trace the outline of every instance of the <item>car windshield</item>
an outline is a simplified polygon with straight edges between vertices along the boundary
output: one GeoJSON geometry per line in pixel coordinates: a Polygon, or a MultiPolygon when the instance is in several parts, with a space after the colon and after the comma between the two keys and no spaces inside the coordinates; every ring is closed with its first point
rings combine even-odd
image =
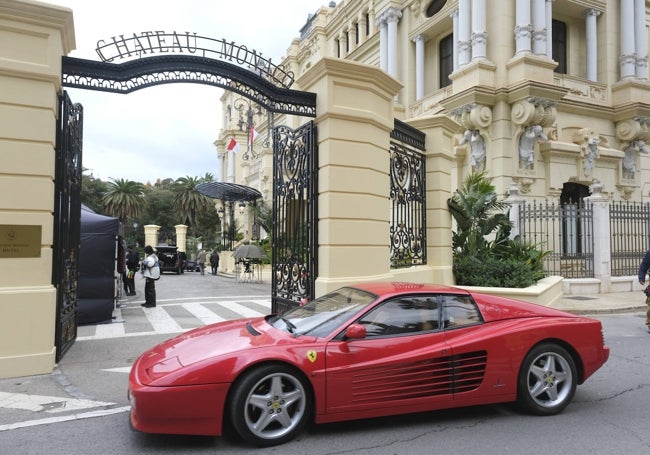
{"type": "Polygon", "coordinates": [[[296,307],[286,311],[269,320],[274,327],[291,332],[296,336],[301,335],[308,335],[318,337],[325,337],[340,326],[344,322],[376,300],[377,296],[368,292],[353,288],[345,287],[314,300],[303,306],[296,307]]]}

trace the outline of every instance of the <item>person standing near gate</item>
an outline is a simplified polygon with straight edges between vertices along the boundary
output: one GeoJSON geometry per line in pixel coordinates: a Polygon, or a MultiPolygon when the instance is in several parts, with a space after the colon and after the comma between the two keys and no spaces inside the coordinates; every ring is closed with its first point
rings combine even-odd
{"type": "Polygon", "coordinates": [[[153,249],[150,245],[147,245],[144,250],[145,254],[145,258],[142,263],[142,273],[145,280],[145,288],[144,292],[145,296],[145,303],[141,304],[141,306],[148,308],[156,307],[156,300],[155,281],[160,278],[160,272],[159,261],[153,249]]]}
{"type": "Polygon", "coordinates": [[[127,296],[132,296],[136,295],[135,286],[135,272],[137,271],[139,263],[139,258],[137,253],[134,249],[133,245],[128,245],[127,249],[126,258],[126,265],[125,290],[127,296]]]}
{"type": "Polygon", "coordinates": [[[211,269],[212,275],[217,275],[217,271],[219,263],[219,259],[220,259],[219,255],[216,249],[211,253],[210,259],[211,269]]]}
{"type": "MultiPolygon", "coordinates": [[[[646,281],[646,277],[647,273],[650,268],[650,249],[645,254],[639,268],[638,277],[639,283],[645,287],[646,281]]],[[[644,291],[646,295],[646,305],[648,305],[646,316],[646,325],[650,334],[650,291],[647,287],[644,291]]]]}
{"type": "Polygon", "coordinates": [[[198,263],[200,270],[200,274],[203,275],[205,274],[205,270],[206,254],[205,250],[201,249],[199,252],[198,257],[198,263]]]}

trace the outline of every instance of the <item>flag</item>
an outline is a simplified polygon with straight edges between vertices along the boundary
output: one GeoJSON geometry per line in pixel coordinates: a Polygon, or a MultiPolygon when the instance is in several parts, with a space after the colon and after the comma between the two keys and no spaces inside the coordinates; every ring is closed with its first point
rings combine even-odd
{"type": "Polygon", "coordinates": [[[228,144],[227,149],[228,151],[232,151],[235,153],[237,153],[239,149],[239,145],[234,138],[231,138],[230,142],[228,144]]]}
{"type": "Polygon", "coordinates": [[[255,140],[259,134],[255,129],[254,126],[251,126],[250,129],[250,143],[252,144],[255,140]]]}

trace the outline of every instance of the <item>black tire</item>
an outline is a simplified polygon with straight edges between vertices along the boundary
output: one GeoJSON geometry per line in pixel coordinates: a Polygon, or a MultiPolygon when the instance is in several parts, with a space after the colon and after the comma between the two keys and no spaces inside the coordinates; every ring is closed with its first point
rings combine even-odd
{"type": "Polygon", "coordinates": [[[312,407],[310,388],[303,376],[292,368],[284,365],[266,365],[254,369],[248,372],[236,382],[228,410],[231,424],[241,438],[251,444],[260,447],[267,447],[284,443],[292,439],[301,432],[311,417],[312,407]]]}
{"type": "Polygon", "coordinates": [[[560,413],[572,401],[577,385],[577,370],[572,356],[561,346],[551,343],[545,343],[536,346],[527,354],[522,363],[518,379],[518,403],[524,410],[533,414],[545,416],[560,413]]]}

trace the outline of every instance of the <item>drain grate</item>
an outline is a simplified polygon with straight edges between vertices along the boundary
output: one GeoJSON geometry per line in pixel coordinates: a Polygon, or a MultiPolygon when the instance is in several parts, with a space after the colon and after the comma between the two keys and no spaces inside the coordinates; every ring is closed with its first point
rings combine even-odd
{"type": "Polygon", "coordinates": [[[565,297],[566,299],[575,300],[581,300],[585,301],[588,300],[595,300],[597,299],[592,297],[578,296],[572,296],[570,297],[565,297]]]}

